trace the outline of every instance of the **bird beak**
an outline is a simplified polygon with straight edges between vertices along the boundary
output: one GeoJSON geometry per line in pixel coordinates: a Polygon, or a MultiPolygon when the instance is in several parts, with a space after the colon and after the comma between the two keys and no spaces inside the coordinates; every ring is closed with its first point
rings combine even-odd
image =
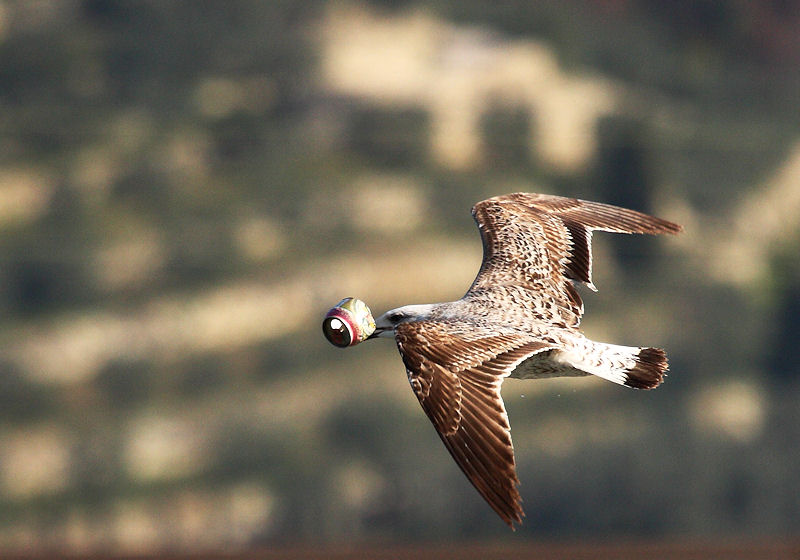
{"type": "Polygon", "coordinates": [[[377,338],[385,331],[389,329],[383,328],[376,328],[374,332],[368,336],[365,340],[369,340],[372,339],[377,338]]]}

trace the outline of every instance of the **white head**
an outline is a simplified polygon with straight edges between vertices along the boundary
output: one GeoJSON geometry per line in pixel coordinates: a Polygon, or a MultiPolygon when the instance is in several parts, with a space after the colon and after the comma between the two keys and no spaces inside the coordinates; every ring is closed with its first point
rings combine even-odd
{"type": "Polygon", "coordinates": [[[397,325],[404,322],[424,320],[429,318],[435,304],[417,304],[415,305],[408,305],[393,309],[388,311],[375,320],[376,329],[370,338],[381,337],[385,337],[390,338],[394,337],[394,330],[397,325]]]}

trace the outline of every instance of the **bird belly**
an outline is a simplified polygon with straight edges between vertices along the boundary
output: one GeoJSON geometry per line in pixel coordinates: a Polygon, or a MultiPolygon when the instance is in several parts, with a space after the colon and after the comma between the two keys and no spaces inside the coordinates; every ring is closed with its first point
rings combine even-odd
{"type": "Polygon", "coordinates": [[[510,375],[511,378],[520,379],[534,379],[558,377],[564,377],[585,376],[589,374],[566,364],[557,362],[552,359],[552,350],[541,352],[533,355],[518,365],[510,375]]]}

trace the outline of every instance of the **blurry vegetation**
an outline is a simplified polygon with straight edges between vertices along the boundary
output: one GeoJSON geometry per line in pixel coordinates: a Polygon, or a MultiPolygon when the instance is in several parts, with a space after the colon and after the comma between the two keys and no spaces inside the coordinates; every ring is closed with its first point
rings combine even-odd
{"type": "Polygon", "coordinates": [[[338,352],[318,332],[319,315],[344,295],[365,297],[376,313],[411,298],[459,297],[469,284],[443,285],[462,272],[435,269],[466,246],[480,248],[468,208],[480,198],[514,190],[536,190],[603,201],[657,213],[687,225],[683,240],[597,237],[595,276],[601,294],[586,294],[588,332],[621,343],[665,346],[673,366],[666,384],[653,393],[626,391],[585,379],[506,386],[527,519],[517,534],[556,539],[567,536],[790,535],[800,531],[800,367],[798,363],[800,280],[797,203],[772,194],[800,189],[796,161],[800,127],[800,2],[452,2],[380,1],[361,3],[238,0],[210,3],[152,0],[7,0],[0,3],[0,312],[0,551],[39,546],[52,550],[190,548],[316,539],[506,537],[507,531],[455,468],[410,392],[396,351],[388,342],[338,352]],[[476,155],[451,164],[431,147],[442,126],[425,98],[396,102],[381,94],[349,94],[323,75],[326,23],[337,8],[389,21],[433,22],[456,36],[448,52],[430,55],[439,69],[461,70],[490,53],[541,42],[554,53],[562,75],[596,75],[612,81],[617,105],[595,119],[593,153],[583,165],[557,166],[542,156],[542,131],[550,116],[502,96],[478,108],[476,155]],[[746,243],[762,261],[723,259],[729,243],[746,243]],[[769,224],[771,237],[749,223],[769,224]]]}

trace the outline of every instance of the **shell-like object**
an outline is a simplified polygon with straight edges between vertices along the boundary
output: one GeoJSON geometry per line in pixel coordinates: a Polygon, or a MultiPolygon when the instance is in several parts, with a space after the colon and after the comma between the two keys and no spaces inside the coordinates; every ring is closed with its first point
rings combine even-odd
{"type": "Polygon", "coordinates": [[[376,329],[375,321],[369,307],[362,301],[352,297],[344,299],[328,311],[322,325],[324,336],[334,345],[340,347],[346,347],[355,345],[367,339],[376,329]]]}

